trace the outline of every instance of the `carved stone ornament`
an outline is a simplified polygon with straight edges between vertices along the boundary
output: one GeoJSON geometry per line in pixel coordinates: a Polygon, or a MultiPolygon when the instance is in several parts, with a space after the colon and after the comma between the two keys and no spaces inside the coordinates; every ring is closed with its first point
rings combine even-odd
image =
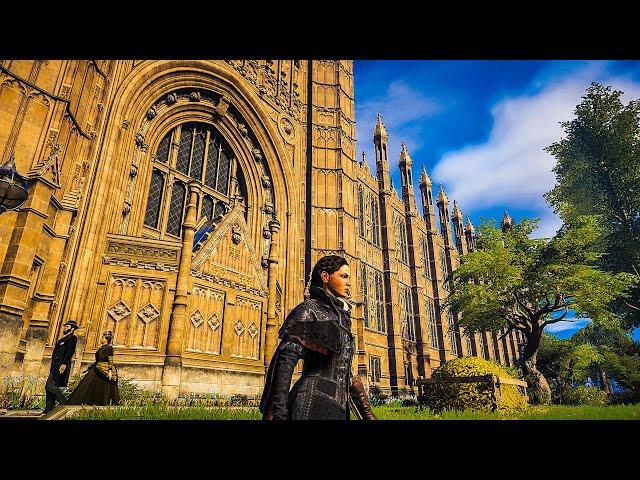
{"type": "Polygon", "coordinates": [[[271,183],[269,178],[267,176],[263,176],[262,179],[262,184],[264,188],[269,188],[271,187],[271,183]]]}
{"type": "Polygon", "coordinates": [[[177,95],[174,93],[170,93],[169,95],[168,93],[166,100],[169,105],[175,104],[177,101],[177,95]]]}
{"type": "Polygon", "coordinates": [[[211,329],[213,331],[217,330],[220,327],[221,323],[219,319],[216,314],[214,314],[208,319],[207,323],[211,329]]]}
{"type": "Polygon", "coordinates": [[[242,136],[246,137],[248,134],[248,130],[244,124],[240,123],[238,126],[240,132],[242,136]]]}
{"type": "Polygon", "coordinates": [[[200,92],[196,91],[192,92],[191,92],[189,96],[189,100],[193,102],[198,102],[201,100],[201,96],[200,92]]]}
{"type": "Polygon", "coordinates": [[[138,317],[146,324],[156,319],[160,315],[159,311],[153,304],[149,303],[142,308],[138,313],[138,317]]]}
{"type": "Polygon", "coordinates": [[[204,321],[204,319],[201,314],[199,310],[197,310],[191,315],[190,319],[195,328],[198,328],[204,321]]]}
{"type": "Polygon", "coordinates": [[[138,133],[136,133],[135,136],[135,141],[136,145],[138,148],[142,148],[144,145],[144,137],[142,134],[138,133]]]}
{"type": "Polygon", "coordinates": [[[264,258],[263,258],[261,262],[261,266],[264,268],[268,268],[269,264],[269,263],[268,259],[264,258]]]}
{"type": "Polygon", "coordinates": [[[131,178],[135,178],[137,175],[138,171],[138,167],[134,164],[132,164],[131,167],[130,172],[130,176],[131,178]]]}
{"type": "Polygon", "coordinates": [[[131,310],[121,299],[119,301],[106,311],[112,317],[115,322],[119,321],[130,314],[131,310]]]}
{"type": "Polygon", "coordinates": [[[125,202],[123,208],[123,215],[127,215],[129,214],[131,209],[131,205],[129,202],[125,202]]]}
{"type": "Polygon", "coordinates": [[[263,231],[263,237],[266,239],[271,239],[271,232],[267,229],[265,228],[263,231]]]}
{"type": "Polygon", "coordinates": [[[253,152],[254,157],[256,160],[257,161],[262,161],[262,154],[260,150],[258,149],[254,149],[253,152]]]}
{"type": "Polygon", "coordinates": [[[154,107],[151,107],[147,112],[146,117],[148,118],[146,119],[152,120],[157,114],[157,113],[154,107]]]}
{"type": "Polygon", "coordinates": [[[256,336],[259,332],[259,330],[256,326],[255,323],[252,323],[248,329],[249,334],[252,338],[256,336]]]}
{"type": "Polygon", "coordinates": [[[266,204],[264,207],[264,211],[265,213],[270,215],[271,214],[274,212],[274,208],[273,205],[269,204],[266,204]]]}
{"type": "Polygon", "coordinates": [[[241,320],[238,320],[234,325],[234,329],[236,333],[238,336],[242,334],[245,330],[245,328],[241,320]]]}
{"type": "Polygon", "coordinates": [[[232,231],[232,240],[234,244],[238,244],[240,243],[242,239],[242,235],[240,230],[237,225],[234,225],[232,231]]]}
{"type": "Polygon", "coordinates": [[[226,115],[230,102],[230,98],[225,95],[220,98],[218,103],[215,108],[216,113],[220,116],[222,116],[226,115]]]}

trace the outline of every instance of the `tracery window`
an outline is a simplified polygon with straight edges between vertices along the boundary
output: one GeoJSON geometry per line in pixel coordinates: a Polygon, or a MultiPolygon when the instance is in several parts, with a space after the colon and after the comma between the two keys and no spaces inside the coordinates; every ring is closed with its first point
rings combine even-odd
{"type": "Polygon", "coordinates": [[[468,356],[471,356],[473,353],[472,346],[472,342],[471,335],[469,332],[465,331],[464,334],[466,341],[467,352],[468,356]]]}
{"type": "Polygon", "coordinates": [[[375,195],[371,195],[370,201],[371,205],[372,234],[372,241],[375,246],[380,246],[380,238],[379,215],[379,206],[377,197],[375,195]]]}
{"type": "Polygon", "coordinates": [[[410,287],[401,285],[399,288],[399,306],[401,317],[401,322],[402,336],[406,339],[413,341],[415,341],[415,332],[413,312],[413,301],[410,287]]]}
{"type": "Polygon", "coordinates": [[[364,196],[363,187],[359,185],[358,190],[358,198],[359,220],[359,232],[360,236],[365,237],[365,221],[364,200],[364,196]]]}
{"type": "Polygon", "coordinates": [[[449,273],[444,248],[440,248],[440,258],[441,266],[440,264],[442,274],[443,282],[443,288],[447,291],[449,291],[449,282],[448,277],[449,273]]]}
{"type": "Polygon", "coordinates": [[[181,237],[181,232],[187,200],[187,183],[192,179],[202,181],[202,199],[199,206],[198,219],[205,215],[209,220],[229,210],[230,197],[238,193],[244,194],[246,188],[241,173],[237,177],[240,192],[231,191],[231,179],[236,159],[232,150],[217,130],[212,126],[204,123],[188,122],[177,126],[164,136],[156,149],[145,214],[144,225],[176,237],[181,237]]]}
{"type": "Polygon", "coordinates": [[[479,339],[480,355],[483,358],[488,359],[488,355],[486,343],[484,334],[481,332],[478,336],[479,339]]]}
{"type": "Polygon", "coordinates": [[[365,327],[384,333],[386,331],[385,324],[385,320],[382,273],[374,268],[368,266],[363,263],[361,266],[361,272],[360,277],[364,308],[364,323],[365,327]]]}
{"type": "Polygon", "coordinates": [[[455,324],[454,319],[452,313],[448,310],[447,315],[448,334],[451,346],[451,350],[454,354],[458,355],[459,353],[455,335],[455,324]]]}
{"type": "Polygon", "coordinates": [[[426,307],[428,318],[428,325],[430,337],[429,343],[432,348],[439,348],[437,330],[436,318],[434,300],[428,297],[427,296],[426,303],[426,307]]]}
{"type": "Polygon", "coordinates": [[[407,234],[406,230],[406,226],[402,217],[398,216],[396,220],[396,244],[398,260],[406,264],[408,264],[407,234]]]}
{"type": "Polygon", "coordinates": [[[370,356],[370,364],[369,366],[371,382],[380,384],[381,374],[381,361],[380,357],[376,356],[370,356]]]}
{"type": "Polygon", "coordinates": [[[428,248],[427,240],[425,236],[421,236],[421,251],[424,269],[424,274],[427,279],[431,279],[430,262],[428,248]]]}

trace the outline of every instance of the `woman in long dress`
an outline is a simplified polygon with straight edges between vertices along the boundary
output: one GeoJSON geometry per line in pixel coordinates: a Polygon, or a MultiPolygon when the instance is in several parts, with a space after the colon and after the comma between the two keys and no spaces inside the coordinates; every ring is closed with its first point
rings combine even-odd
{"type": "Polygon", "coordinates": [[[95,353],[95,362],[89,366],[85,375],[71,394],[66,403],[68,405],[116,405],[120,403],[120,398],[118,386],[118,377],[117,370],[113,362],[114,350],[112,343],[113,335],[111,331],[106,331],[100,339],[101,346],[95,353]]]}

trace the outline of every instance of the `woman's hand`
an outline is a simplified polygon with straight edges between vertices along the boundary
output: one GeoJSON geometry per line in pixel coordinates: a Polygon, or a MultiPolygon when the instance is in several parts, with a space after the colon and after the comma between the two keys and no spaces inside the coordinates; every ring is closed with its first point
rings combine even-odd
{"type": "Polygon", "coordinates": [[[112,380],[112,372],[110,369],[108,372],[108,379],[111,380],[112,380]]]}

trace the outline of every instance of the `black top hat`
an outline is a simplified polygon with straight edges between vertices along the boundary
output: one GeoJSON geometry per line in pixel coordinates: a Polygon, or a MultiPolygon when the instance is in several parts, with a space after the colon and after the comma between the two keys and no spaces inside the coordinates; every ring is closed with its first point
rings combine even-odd
{"type": "Polygon", "coordinates": [[[63,325],[68,325],[75,329],[78,329],[79,327],[75,320],[69,320],[63,325]]]}

